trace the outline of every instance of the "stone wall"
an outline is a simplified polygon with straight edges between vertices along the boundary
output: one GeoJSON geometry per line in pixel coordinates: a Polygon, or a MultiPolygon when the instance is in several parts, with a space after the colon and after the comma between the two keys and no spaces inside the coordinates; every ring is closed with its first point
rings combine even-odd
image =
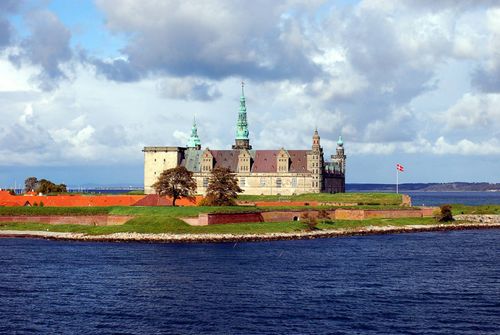
{"type": "MultiPolygon", "coordinates": [[[[242,194],[259,195],[288,195],[308,193],[317,193],[320,191],[316,188],[312,187],[312,175],[309,173],[237,173],[238,183],[243,190],[242,194]]],[[[195,173],[194,175],[197,185],[197,194],[205,194],[206,190],[205,185],[208,185],[208,181],[210,177],[210,173],[195,173]]]]}
{"type": "Polygon", "coordinates": [[[199,215],[199,220],[198,225],[208,225],[217,224],[234,223],[257,222],[263,222],[264,220],[261,213],[207,213],[199,215]]]}
{"type": "MultiPolygon", "coordinates": [[[[281,211],[266,211],[258,213],[219,213],[199,214],[198,225],[222,224],[229,223],[256,222],[272,222],[295,221],[303,220],[304,216],[307,215],[312,218],[317,218],[319,214],[319,210],[304,210],[290,211],[285,210],[281,211]]],[[[345,209],[327,210],[328,217],[333,220],[361,220],[377,218],[415,218],[432,216],[432,212],[435,208],[423,208],[421,209],[382,210],[369,210],[345,209]]]]}

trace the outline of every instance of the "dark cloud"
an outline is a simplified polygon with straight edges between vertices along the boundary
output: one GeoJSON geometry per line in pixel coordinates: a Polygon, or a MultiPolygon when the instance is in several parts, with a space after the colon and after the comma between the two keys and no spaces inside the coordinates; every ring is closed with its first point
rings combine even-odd
{"type": "Polygon", "coordinates": [[[0,3],[0,50],[8,46],[12,42],[12,38],[14,30],[8,19],[5,17],[10,14],[17,12],[22,2],[21,0],[18,1],[14,0],[2,0],[0,3]]]}
{"type": "Polygon", "coordinates": [[[222,96],[221,92],[218,89],[215,84],[198,79],[188,77],[186,78],[172,78],[161,81],[158,85],[158,90],[161,96],[167,98],[184,100],[189,101],[193,100],[198,101],[211,101],[217,99],[222,96]]]}
{"type": "Polygon", "coordinates": [[[64,25],[52,12],[46,11],[36,11],[28,14],[25,18],[29,29],[31,33],[30,36],[23,40],[20,45],[20,54],[10,55],[10,60],[14,63],[18,65],[26,61],[30,63],[41,67],[41,72],[35,79],[38,83],[40,88],[47,91],[56,88],[61,79],[68,78],[61,68],[61,65],[71,60],[73,53],[70,47],[71,32],[64,25]]]}
{"type": "Polygon", "coordinates": [[[490,93],[500,93],[500,67],[496,68],[489,71],[483,68],[479,68],[474,71],[471,82],[473,86],[483,92],[490,93]]]}
{"type": "Polygon", "coordinates": [[[105,61],[98,59],[94,58],[92,59],[88,59],[89,63],[95,66],[96,71],[98,75],[101,75],[110,80],[122,82],[131,82],[139,80],[141,76],[139,72],[127,61],[122,59],[118,59],[109,61],[105,61]]]}
{"type": "Polygon", "coordinates": [[[1,19],[0,17],[0,50],[9,45],[11,41],[12,29],[12,28],[10,24],[6,19],[1,19]]]}
{"type": "MultiPolygon", "coordinates": [[[[140,71],[141,75],[156,73],[178,76],[193,76],[218,79],[234,76],[257,79],[290,79],[297,78],[307,80],[320,73],[320,68],[313,63],[308,55],[315,47],[302,36],[304,32],[298,17],[285,18],[287,8],[282,1],[270,3],[266,1],[243,2],[221,1],[213,1],[189,3],[182,1],[173,1],[154,4],[146,2],[122,4],[120,11],[115,11],[115,1],[102,0],[98,3],[107,16],[108,27],[115,32],[130,34],[131,38],[127,46],[122,50],[127,57],[131,67],[140,71]]],[[[120,71],[111,70],[106,72],[110,78],[120,81],[131,79],[122,76],[120,71]]]]}
{"type": "Polygon", "coordinates": [[[16,12],[21,6],[24,2],[23,0],[3,0],[1,1],[0,2],[0,15],[16,12]]]}

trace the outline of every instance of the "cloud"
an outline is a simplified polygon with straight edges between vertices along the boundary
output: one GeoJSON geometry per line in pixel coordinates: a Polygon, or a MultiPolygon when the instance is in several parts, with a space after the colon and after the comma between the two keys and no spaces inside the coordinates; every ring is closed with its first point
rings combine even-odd
{"type": "Polygon", "coordinates": [[[46,155],[47,150],[54,142],[47,130],[37,124],[37,119],[33,112],[32,106],[28,105],[15,123],[7,127],[2,127],[2,135],[0,138],[0,146],[3,152],[24,152],[28,160],[30,156],[41,155],[46,155]]]}
{"type": "Polygon", "coordinates": [[[212,82],[205,81],[201,79],[190,77],[186,77],[184,78],[168,78],[160,81],[158,85],[158,90],[161,96],[170,99],[178,99],[190,101],[190,100],[199,101],[210,101],[218,98],[222,95],[215,84],[212,82]]]}
{"type": "Polygon", "coordinates": [[[90,58],[86,60],[91,64],[95,66],[96,71],[98,75],[103,75],[106,79],[121,82],[132,82],[136,81],[140,79],[140,74],[138,70],[133,68],[133,67],[126,59],[103,60],[96,58],[90,58]]]}
{"type": "Polygon", "coordinates": [[[498,107],[500,104],[500,94],[473,94],[467,93],[446,111],[437,116],[437,120],[448,130],[474,130],[479,132],[483,132],[487,129],[498,132],[500,128],[500,110],[498,107]]]}
{"type": "Polygon", "coordinates": [[[9,14],[16,13],[21,5],[22,1],[12,0],[4,0],[0,2],[0,52],[4,48],[10,45],[12,41],[12,37],[14,33],[14,29],[7,17],[9,14]]]}
{"type": "Polygon", "coordinates": [[[19,65],[26,61],[41,68],[40,73],[35,76],[34,79],[42,90],[49,91],[58,87],[58,82],[63,79],[67,79],[67,74],[62,70],[62,65],[70,61],[73,55],[73,51],[70,47],[71,32],[64,25],[54,13],[45,10],[31,12],[25,17],[31,34],[20,43],[19,53],[10,55],[10,60],[19,65]]]}
{"type": "MultiPolygon", "coordinates": [[[[105,14],[108,28],[115,33],[124,33],[131,36],[127,46],[122,50],[132,68],[137,69],[144,76],[151,73],[166,74],[176,76],[194,76],[215,79],[221,79],[231,76],[266,79],[298,78],[305,79],[313,77],[321,71],[310,59],[309,54],[314,48],[314,44],[306,38],[304,28],[300,23],[300,18],[286,14],[293,10],[294,5],[283,1],[276,1],[271,3],[267,1],[239,2],[216,0],[200,2],[171,1],[167,2],[151,1],[121,1],[118,9],[114,0],[98,0],[97,4],[105,14]]],[[[121,76],[109,76],[115,80],[123,80],[121,76]]]]}

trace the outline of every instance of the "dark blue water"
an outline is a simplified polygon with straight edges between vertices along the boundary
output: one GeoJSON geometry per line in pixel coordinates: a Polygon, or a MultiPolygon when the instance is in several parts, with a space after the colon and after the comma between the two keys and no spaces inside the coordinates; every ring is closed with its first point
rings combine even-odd
{"type": "Polygon", "coordinates": [[[500,204],[500,192],[402,192],[409,195],[412,197],[412,204],[418,206],[424,205],[429,206],[435,206],[445,204],[458,204],[473,205],[500,204]]]}
{"type": "Polygon", "coordinates": [[[60,242],[26,239],[0,239],[0,333],[40,334],[73,333],[128,334],[132,333],[155,334],[169,333],[182,334],[480,334],[500,334],[500,230],[442,232],[354,237],[318,240],[228,244],[127,244],[60,242]]]}

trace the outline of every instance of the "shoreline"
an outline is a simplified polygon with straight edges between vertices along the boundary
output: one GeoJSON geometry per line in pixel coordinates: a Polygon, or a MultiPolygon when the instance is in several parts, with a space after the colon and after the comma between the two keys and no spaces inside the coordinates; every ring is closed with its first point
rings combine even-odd
{"type": "Polygon", "coordinates": [[[473,222],[465,223],[438,224],[426,225],[388,226],[369,226],[360,228],[348,229],[338,229],[284,233],[246,234],[177,234],[163,233],[157,234],[127,233],[115,233],[107,235],[88,235],[81,233],[9,230],[0,231],[0,238],[32,238],[54,240],[92,242],[130,242],[153,243],[221,243],[254,242],[289,240],[297,240],[323,238],[330,238],[354,236],[392,234],[426,232],[462,230],[493,229],[500,229],[500,222],[489,222],[485,223],[473,222]]]}

